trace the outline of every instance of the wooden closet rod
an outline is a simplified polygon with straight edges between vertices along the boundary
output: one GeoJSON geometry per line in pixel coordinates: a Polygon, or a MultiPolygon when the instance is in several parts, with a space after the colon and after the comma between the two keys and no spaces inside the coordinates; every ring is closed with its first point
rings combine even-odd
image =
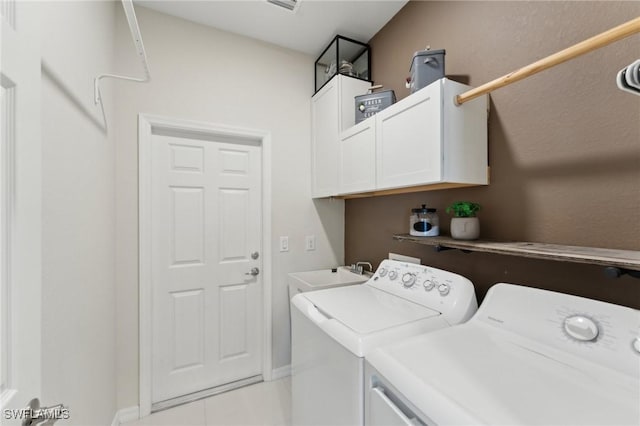
{"type": "Polygon", "coordinates": [[[634,34],[640,33],[640,17],[634,19],[565,49],[487,83],[456,96],[455,101],[457,105],[460,105],[497,89],[513,83],[584,54],[605,46],[634,34]]]}

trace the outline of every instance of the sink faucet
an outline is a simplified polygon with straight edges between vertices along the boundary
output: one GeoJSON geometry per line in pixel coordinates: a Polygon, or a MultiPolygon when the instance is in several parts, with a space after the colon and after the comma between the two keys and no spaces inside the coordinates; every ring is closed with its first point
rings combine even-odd
{"type": "Polygon", "coordinates": [[[357,263],[351,265],[351,272],[353,272],[362,275],[364,271],[364,266],[368,266],[369,272],[373,272],[373,268],[371,263],[369,262],[355,262],[357,263]]]}

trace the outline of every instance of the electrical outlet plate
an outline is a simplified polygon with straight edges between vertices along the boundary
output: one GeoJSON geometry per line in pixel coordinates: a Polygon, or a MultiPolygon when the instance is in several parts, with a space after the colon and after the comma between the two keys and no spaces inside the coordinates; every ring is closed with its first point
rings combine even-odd
{"type": "Polygon", "coordinates": [[[316,242],[315,235],[310,235],[305,237],[305,249],[308,251],[312,251],[316,249],[316,242]]]}

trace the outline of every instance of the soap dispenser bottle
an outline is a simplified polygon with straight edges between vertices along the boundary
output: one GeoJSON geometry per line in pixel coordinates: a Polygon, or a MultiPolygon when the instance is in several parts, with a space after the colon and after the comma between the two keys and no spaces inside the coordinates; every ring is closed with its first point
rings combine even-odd
{"type": "Polygon", "coordinates": [[[410,235],[415,236],[439,236],[439,220],[436,208],[427,208],[425,203],[419,208],[415,208],[411,210],[410,223],[410,235]]]}

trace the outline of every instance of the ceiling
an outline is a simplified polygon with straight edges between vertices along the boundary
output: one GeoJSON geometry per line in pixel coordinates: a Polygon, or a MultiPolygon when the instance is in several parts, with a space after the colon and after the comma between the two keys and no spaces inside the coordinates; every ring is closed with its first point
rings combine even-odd
{"type": "Polygon", "coordinates": [[[334,36],[338,34],[364,42],[368,41],[406,4],[408,0],[298,0],[298,5],[294,12],[261,0],[135,0],[135,4],[212,27],[257,39],[316,56],[322,52],[334,36]]]}

